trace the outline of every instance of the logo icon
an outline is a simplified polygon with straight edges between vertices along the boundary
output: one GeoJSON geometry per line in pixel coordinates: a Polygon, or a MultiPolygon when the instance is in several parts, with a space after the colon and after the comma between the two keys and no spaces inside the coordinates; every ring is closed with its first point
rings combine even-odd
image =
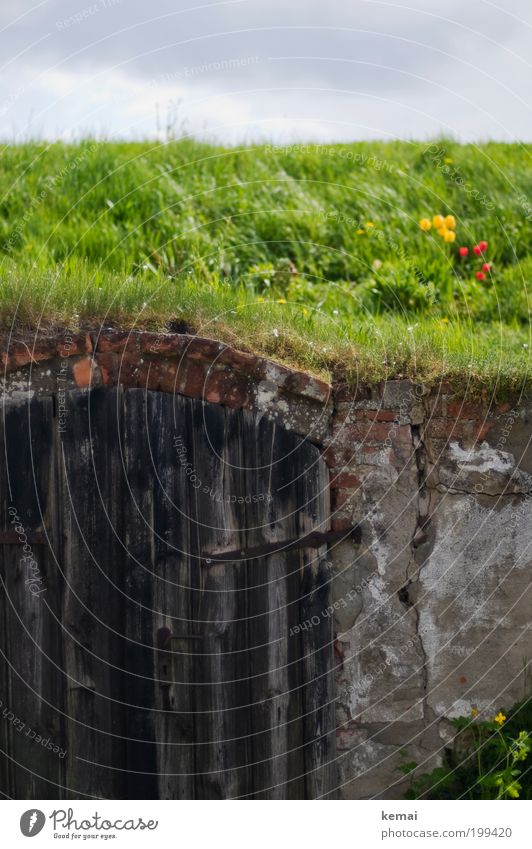
{"type": "Polygon", "coordinates": [[[27,837],[32,837],[37,835],[44,827],[46,820],[45,814],[41,811],[37,809],[31,809],[22,814],[20,821],[20,828],[23,835],[27,837]]]}

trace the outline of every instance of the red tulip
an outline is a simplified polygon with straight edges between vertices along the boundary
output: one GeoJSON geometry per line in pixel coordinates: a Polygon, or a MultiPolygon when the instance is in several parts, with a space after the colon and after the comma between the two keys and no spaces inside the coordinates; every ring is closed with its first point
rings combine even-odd
{"type": "Polygon", "coordinates": [[[481,255],[482,251],[482,250],[479,244],[477,245],[475,245],[473,249],[474,254],[477,256],[481,255]]]}
{"type": "Polygon", "coordinates": [[[467,247],[464,246],[459,248],[459,252],[460,256],[465,257],[468,255],[469,251],[468,247],[467,247]]]}
{"type": "Polygon", "coordinates": [[[476,275],[477,280],[481,281],[485,280],[485,276],[484,272],[480,271],[478,271],[477,270],[476,275]]]}
{"type": "Polygon", "coordinates": [[[478,243],[480,244],[479,245],[480,250],[483,254],[488,248],[488,242],[486,241],[482,241],[478,243]]]}
{"type": "Polygon", "coordinates": [[[485,272],[490,272],[491,270],[491,263],[485,262],[482,266],[482,270],[485,272]]]}

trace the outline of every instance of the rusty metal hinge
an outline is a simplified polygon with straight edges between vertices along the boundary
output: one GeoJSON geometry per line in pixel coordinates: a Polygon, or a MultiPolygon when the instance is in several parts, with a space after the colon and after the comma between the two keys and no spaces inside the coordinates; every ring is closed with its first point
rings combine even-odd
{"type": "Polygon", "coordinates": [[[314,531],[304,536],[290,540],[273,543],[266,543],[250,548],[243,548],[228,552],[203,554],[205,564],[225,562],[232,562],[251,559],[276,553],[282,553],[302,548],[319,548],[324,545],[345,540],[350,540],[356,544],[361,544],[361,530],[358,524],[347,529],[339,531],[328,531],[322,532],[314,531]]]}

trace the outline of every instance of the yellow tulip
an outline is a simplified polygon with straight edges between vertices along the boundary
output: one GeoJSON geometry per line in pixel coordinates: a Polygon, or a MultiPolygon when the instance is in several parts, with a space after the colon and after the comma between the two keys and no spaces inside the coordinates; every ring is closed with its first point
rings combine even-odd
{"type": "Polygon", "coordinates": [[[456,233],[455,232],[451,230],[447,230],[444,237],[446,242],[447,242],[451,243],[455,241],[456,237],[456,233]]]}
{"type": "Polygon", "coordinates": [[[443,227],[445,223],[445,218],[441,215],[435,215],[432,222],[434,227],[438,229],[443,227]]]}
{"type": "Polygon", "coordinates": [[[419,224],[420,228],[424,231],[426,231],[430,230],[432,225],[430,220],[426,218],[424,218],[420,220],[419,224]]]}
{"type": "Polygon", "coordinates": [[[445,225],[450,229],[454,230],[456,227],[456,220],[454,216],[452,215],[447,215],[445,218],[445,225]]]}
{"type": "Polygon", "coordinates": [[[443,226],[438,229],[438,233],[442,238],[446,238],[446,234],[449,232],[445,226],[443,226]]]}

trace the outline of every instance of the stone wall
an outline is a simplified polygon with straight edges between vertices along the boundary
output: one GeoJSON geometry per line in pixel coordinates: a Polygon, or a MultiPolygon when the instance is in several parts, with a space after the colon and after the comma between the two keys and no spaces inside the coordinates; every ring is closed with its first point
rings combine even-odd
{"type": "Polygon", "coordinates": [[[179,334],[106,331],[5,338],[1,345],[4,370],[2,396],[26,398],[31,393],[55,395],[60,422],[63,395],[68,388],[119,384],[197,397],[234,408],[259,411],[321,447],[330,471],[331,522],[338,531],[360,522],[363,542],[356,550],[348,539],[331,546],[329,557],[333,566],[332,601],[335,612],[335,639],[339,782],[344,798],[401,797],[406,783],[398,767],[403,760],[417,760],[421,772],[433,768],[452,737],[450,718],[476,710],[486,717],[530,693],[532,529],[531,512],[532,476],[532,402],[524,397],[514,404],[472,403],[465,391],[457,392],[444,385],[429,388],[402,380],[354,390],[325,382],[254,355],[239,352],[217,341],[179,334]]]}

